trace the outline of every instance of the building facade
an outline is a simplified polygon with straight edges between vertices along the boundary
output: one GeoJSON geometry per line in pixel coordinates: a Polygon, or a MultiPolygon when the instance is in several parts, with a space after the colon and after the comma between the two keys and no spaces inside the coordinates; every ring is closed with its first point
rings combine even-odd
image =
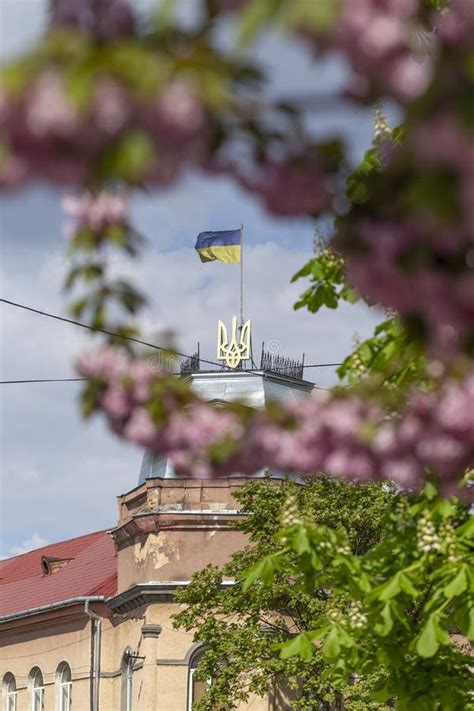
{"type": "MultiPolygon", "coordinates": [[[[197,680],[194,672],[203,649],[193,641],[193,635],[173,628],[172,615],[180,608],[172,599],[177,588],[187,584],[195,572],[210,563],[220,565],[245,544],[245,535],[230,526],[240,515],[234,495],[245,480],[237,476],[216,480],[177,479],[168,463],[145,453],[138,486],[118,498],[118,519],[116,527],[58,543],[0,562],[0,673],[3,711],[189,711],[209,682],[197,680]]],[[[192,376],[196,390],[213,402],[242,398],[258,408],[267,398],[298,397],[311,391],[310,383],[274,373],[219,372],[192,376]]],[[[292,708],[270,688],[267,698],[253,698],[241,708],[251,711],[281,711],[292,708]]]]}

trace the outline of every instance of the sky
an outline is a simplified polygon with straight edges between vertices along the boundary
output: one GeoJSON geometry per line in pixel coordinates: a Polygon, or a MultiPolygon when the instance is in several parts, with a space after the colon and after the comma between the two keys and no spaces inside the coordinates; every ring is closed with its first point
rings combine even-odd
{"type": "MultiPolygon", "coordinates": [[[[339,362],[349,351],[354,334],[367,338],[381,315],[360,304],[312,315],[292,309],[305,283],[290,284],[291,275],[311,257],[315,226],[313,220],[275,220],[251,197],[226,179],[209,179],[191,174],[167,192],[135,195],[132,202],[133,222],[149,241],[141,261],[123,268],[123,274],[131,274],[150,300],[142,321],[144,335],[158,344],[168,330],[174,331],[179,350],[193,352],[199,340],[203,357],[215,359],[217,319],[228,321],[239,308],[239,266],[216,263],[201,264],[193,248],[196,234],[204,230],[229,229],[245,225],[245,316],[252,319],[254,349],[259,350],[262,341],[284,355],[300,356],[304,351],[307,363],[339,362]]],[[[117,514],[116,497],[137,485],[142,453],[139,448],[120,442],[97,418],[84,424],[78,410],[79,384],[73,383],[0,385],[0,557],[15,555],[43,545],[115,525],[117,514]]],[[[0,296],[45,311],[66,315],[66,302],[61,288],[66,270],[61,193],[45,185],[37,184],[0,198],[0,296]]],[[[0,303],[0,380],[74,377],[73,359],[91,340],[81,329],[0,303]]],[[[345,71],[337,59],[314,66],[303,50],[288,46],[279,38],[269,35],[257,50],[258,59],[273,70],[274,82],[271,90],[286,96],[306,90],[317,77],[319,90],[336,88],[345,71]]],[[[45,21],[44,0],[0,0],[0,55],[2,60],[24,50],[40,33],[45,21]]],[[[354,161],[360,157],[372,138],[372,114],[367,109],[350,112],[346,110],[326,111],[312,118],[313,125],[322,135],[336,125],[348,133],[354,161]]],[[[307,369],[306,378],[325,388],[336,381],[334,368],[307,369]]]]}

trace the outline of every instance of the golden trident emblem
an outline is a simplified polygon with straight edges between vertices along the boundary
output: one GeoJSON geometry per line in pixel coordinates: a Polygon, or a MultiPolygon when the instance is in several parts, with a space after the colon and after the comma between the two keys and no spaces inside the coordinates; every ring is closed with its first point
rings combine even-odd
{"type": "Polygon", "coordinates": [[[228,367],[233,368],[237,368],[243,360],[250,360],[250,335],[251,321],[247,320],[239,330],[239,337],[237,334],[237,316],[232,317],[232,330],[230,342],[225,324],[220,319],[218,322],[217,360],[225,362],[228,367]]]}

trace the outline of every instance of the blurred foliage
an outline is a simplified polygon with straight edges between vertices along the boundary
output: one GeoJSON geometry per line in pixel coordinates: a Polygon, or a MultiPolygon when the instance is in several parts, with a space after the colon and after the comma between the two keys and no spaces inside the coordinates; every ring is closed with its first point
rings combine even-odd
{"type": "MultiPolygon", "coordinates": [[[[126,338],[138,336],[138,330],[128,319],[137,314],[146,302],[145,296],[127,279],[109,276],[111,265],[120,255],[133,259],[139,255],[145,241],[126,219],[119,219],[95,228],[85,222],[69,225],[68,229],[72,232],[69,244],[69,258],[70,268],[64,283],[64,290],[73,298],[68,309],[74,319],[81,319],[93,329],[110,331],[109,342],[132,352],[132,344],[126,338]]],[[[92,203],[115,198],[112,194],[104,197],[89,195],[82,198],[92,203]]]]}
{"type": "Polygon", "coordinates": [[[429,378],[426,371],[426,362],[423,352],[419,346],[408,339],[406,332],[398,319],[392,318],[381,322],[374,330],[374,336],[363,341],[343,362],[337,371],[339,378],[351,385],[355,384],[362,379],[371,378],[373,382],[381,386],[396,389],[401,395],[411,385],[423,386],[429,384],[429,378]]]}
{"type": "Polygon", "coordinates": [[[311,286],[304,292],[294,306],[295,310],[306,308],[312,313],[317,313],[323,305],[332,309],[336,309],[340,300],[355,303],[360,299],[357,293],[348,285],[344,267],[344,259],[327,247],[322,249],[293,276],[291,281],[294,282],[304,277],[310,277],[311,286]]]}

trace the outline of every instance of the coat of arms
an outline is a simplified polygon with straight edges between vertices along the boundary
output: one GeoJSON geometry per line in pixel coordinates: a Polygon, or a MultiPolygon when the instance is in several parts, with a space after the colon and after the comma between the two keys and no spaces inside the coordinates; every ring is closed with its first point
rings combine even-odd
{"type": "Polygon", "coordinates": [[[218,324],[217,360],[222,361],[230,368],[238,368],[242,361],[250,360],[251,356],[250,331],[251,325],[251,321],[247,320],[241,327],[237,328],[237,316],[232,317],[232,329],[230,339],[225,324],[219,319],[218,324]]]}

